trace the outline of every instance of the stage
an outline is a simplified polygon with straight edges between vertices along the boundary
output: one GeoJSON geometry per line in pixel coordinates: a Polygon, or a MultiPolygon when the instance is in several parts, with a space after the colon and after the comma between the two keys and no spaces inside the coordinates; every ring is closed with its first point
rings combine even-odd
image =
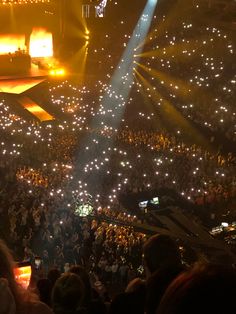
{"type": "Polygon", "coordinates": [[[18,74],[16,75],[0,76],[0,94],[4,95],[4,99],[9,99],[9,106],[11,106],[13,111],[18,107],[16,111],[22,112],[23,117],[23,111],[27,109],[29,119],[34,119],[41,122],[46,121],[54,120],[54,117],[43,108],[39,105],[27,95],[24,93],[37,86],[43,82],[48,78],[48,71],[40,69],[35,65],[33,63],[30,70],[25,73],[18,74]]]}
{"type": "Polygon", "coordinates": [[[10,75],[0,76],[0,93],[20,94],[36,86],[45,80],[48,76],[48,71],[46,70],[39,69],[36,65],[32,64],[30,70],[24,73],[16,74],[14,75],[10,75]]]}

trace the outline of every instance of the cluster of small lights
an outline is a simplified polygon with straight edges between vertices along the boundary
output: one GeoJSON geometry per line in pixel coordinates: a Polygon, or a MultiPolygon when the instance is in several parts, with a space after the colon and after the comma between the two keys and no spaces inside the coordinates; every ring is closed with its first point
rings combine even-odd
{"type": "MultiPolygon", "coordinates": [[[[141,56],[141,63],[138,68],[141,74],[138,84],[139,88],[143,83],[142,76],[150,81],[151,79],[151,85],[147,90],[156,90],[159,84],[163,98],[172,99],[171,103],[179,108],[184,116],[198,123],[200,122],[199,115],[201,115],[202,124],[212,130],[220,128],[224,125],[227,134],[235,137],[235,132],[236,124],[234,106],[232,100],[234,96],[235,73],[232,72],[225,76],[226,69],[234,59],[234,46],[232,41],[226,33],[215,27],[203,27],[199,33],[199,37],[191,38],[192,34],[196,35],[197,31],[193,31],[193,23],[189,24],[182,22],[183,30],[180,35],[170,34],[167,30],[161,39],[156,27],[150,36],[148,46],[151,50],[143,53],[141,56]],[[217,50],[224,46],[224,55],[220,49],[217,55],[217,50]],[[197,97],[201,89],[203,97],[197,97]],[[196,104],[189,104],[189,100],[196,104]],[[153,70],[157,68],[159,63],[159,70],[153,70]],[[199,60],[196,63],[192,60],[199,60]],[[223,103],[224,110],[221,109],[223,103]]],[[[152,97],[151,92],[149,97],[152,97]]]]}
{"type": "Polygon", "coordinates": [[[31,4],[46,3],[50,3],[51,0],[1,0],[0,3],[0,4],[7,5],[24,5],[31,4]]]}
{"type": "MultiPolygon", "coordinates": [[[[165,187],[174,189],[186,200],[194,202],[218,193],[223,197],[224,192],[234,190],[235,159],[210,153],[197,146],[184,143],[183,132],[181,127],[171,133],[158,128],[157,123],[161,111],[167,102],[178,109],[184,117],[214,131],[220,128],[231,139],[236,139],[236,112],[234,108],[236,74],[226,74],[230,61],[234,58],[235,48],[232,40],[226,33],[216,26],[197,28],[194,22],[180,22],[178,31],[171,29],[159,33],[159,24],[166,21],[165,17],[159,19],[155,15],[153,25],[142,52],[138,56],[138,48],[135,52],[134,61],[137,65],[137,73],[125,73],[121,78],[123,85],[131,84],[131,92],[128,98],[114,89],[111,83],[100,81],[92,88],[75,86],[68,81],[50,85],[49,90],[51,105],[61,113],[60,117],[54,121],[43,124],[30,123],[11,112],[10,105],[0,101],[0,129],[8,138],[3,140],[0,148],[4,159],[7,163],[10,156],[19,158],[19,168],[16,173],[19,183],[27,187],[29,194],[37,196],[42,189],[47,197],[61,206],[71,208],[75,197],[83,204],[90,195],[101,213],[100,204],[105,205],[109,208],[116,206],[120,195],[128,191],[153,190],[165,187]],[[40,168],[24,167],[24,159],[31,151],[34,155],[35,147],[40,153],[37,157],[40,168]],[[217,47],[223,47],[224,55],[217,55],[217,47]],[[130,76],[134,76],[136,80],[130,84],[130,76]],[[121,118],[119,112],[127,110],[121,118]],[[119,126],[113,122],[120,119],[119,126]]],[[[97,63],[109,67],[105,79],[110,80],[114,71],[117,56],[104,45],[115,44],[110,41],[112,35],[104,33],[104,40],[99,41],[103,46],[97,45],[91,53],[90,58],[96,56],[97,63]],[[104,65],[104,54],[107,61],[104,65]]],[[[124,50],[132,36],[126,32],[126,22],[123,18],[120,23],[125,32],[119,47],[124,50]]],[[[47,1],[11,1],[21,3],[49,2],[47,1]]],[[[124,65],[126,60],[121,60],[120,68],[124,65]]],[[[149,16],[142,16],[144,23],[149,16]]]]}
{"type": "MultiPolygon", "coordinates": [[[[230,182],[235,167],[232,162],[220,162],[218,156],[207,154],[198,147],[185,145],[181,142],[176,145],[176,138],[163,131],[147,132],[133,131],[129,115],[123,117],[121,131],[109,125],[119,112],[120,108],[126,105],[132,107],[137,99],[132,94],[126,102],[121,95],[117,95],[109,85],[98,82],[96,88],[99,94],[95,95],[88,88],[75,86],[66,81],[49,88],[52,104],[60,109],[66,120],[58,120],[42,125],[36,125],[16,119],[12,121],[9,117],[10,107],[1,102],[1,108],[2,130],[6,130],[12,139],[12,149],[7,151],[5,142],[2,143],[2,155],[17,154],[19,149],[25,154],[29,148],[37,144],[38,150],[42,142],[42,169],[35,170],[25,169],[18,172],[19,181],[30,186],[29,194],[37,193],[37,186],[43,185],[50,198],[59,197],[70,206],[74,194],[78,196],[82,203],[90,194],[96,203],[117,204],[119,195],[129,189],[140,190],[140,183],[143,189],[150,190],[165,186],[174,188],[186,199],[194,202],[198,198],[212,193],[221,186],[231,187],[225,183],[230,182]],[[116,108],[103,107],[103,99],[105,95],[116,100],[116,108]],[[96,178],[109,182],[105,192],[102,184],[93,184],[96,178]],[[78,149],[83,157],[77,165],[73,155],[78,149]],[[89,127],[89,120],[94,118],[99,120],[98,126],[93,128],[89,127]],[[79,139],[85,131],[87,138],[85,143],[78,146],[79,139]],[[68,110],[72,103],[73,110],[68,110]],[[43,173],[47,173],[45,181],[43,173]],[[21,139],[16,135],[21,133],[21,139]],[[50,159],[47,155],[50,150],[50,159]],[[89,105],[89,100],[94,105],[89,105]]],[[[144,111],[134,112],[132,117],[138,125],[143,122],[147,125],[155,122],[155,112],[148,113],[144,111]]],[[[182,132],[176,130],[176,137],[182,132]]],[[[226,110],[223,105],[222,110],[226,110]]]]}
{"type": "MultiPolygon", "coordinates": [[[[136,87],[139,94],[146,92],[146,96],[155,102],[158,106],[165,105],[165,99],[181,112],[184,117],[212,131],[221,130],[229,138],[235,140],[236,136],[236,120],[234,106],[236,74],[233,67],[235,56],[235,42],[232,33],[220,27],[216,18],[207,27],[205,22],[201,22],[202,13],[198,8],[209,9],[203,1],[195,1],[188,4],[188,9],[192,9],[191,16],[195,14],[200,18],[191,18],[182,15],[170,25],[166,16],[154,15],[152,27],[143,46],[143,51],[139,54],[140,46],[134,52],[134,69],[137,69],[138,73],[134,72],[136,87]],[[227,110],[219,109],[223,105],[227,110]]],[[[97,62],[107,69],[107,78],[111,78],[118,59],[127,45],[132,36],[133,27],[128,33],[130,23],[122,16],[119,21],[123,35],[116,45],[116,49],[120,50],[120,54],[116,54],[112,51],[114,43],[111,39],[112,33],[105,32],[101,41],[102,45],[94,45],[94,49],[89,50],[91,59],[96,58],[97,62]],[[105,54],[107,62],[103,62],[105,54]]],[[[124,83],[128,82],[130,73],[123,77],[124,83]]],[[[149,17],[142,16],[142,20],[149,17]]],[[[126,60],[121,60],[122,65],[126,60]]],[[[211,2],[211,7],[215,6],[211,2]]],[[[230,27],[230,21],[227,25],[230,27]]]]}

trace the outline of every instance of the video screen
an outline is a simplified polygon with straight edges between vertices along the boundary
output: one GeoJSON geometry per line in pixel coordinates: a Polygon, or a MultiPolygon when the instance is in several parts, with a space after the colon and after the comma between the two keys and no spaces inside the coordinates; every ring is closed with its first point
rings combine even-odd
{"type": "Polygon", "coordinates": [[[159,197],[155,196],[157,197],[154,197],[150,199],[143,200],[138,203],[138,205],[140,209],[145,211],[146,213],[147,211],[148,210],[152,209],[154,210],[158,208],[160,203],[159,198],[159,197]]]}
{"type": "Polygon", "coordinates": [[[140,202],[139,203],[139,207],[142,209],[146,208],[148,203],[148,201],[142,201],[140,202]]]}
{"type": "Polygon", "coordinates": [[[155,205],[159,205],[159,197],[153,197],[150,202],[151,204],[155,205]]]}

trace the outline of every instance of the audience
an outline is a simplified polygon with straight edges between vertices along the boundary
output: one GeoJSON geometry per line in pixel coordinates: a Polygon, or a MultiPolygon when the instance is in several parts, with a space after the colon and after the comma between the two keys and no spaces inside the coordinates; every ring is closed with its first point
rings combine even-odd
{"type": "Polygon", "coordinates": [[[48,279],[38,278],[37,283],[38,293],[42,302],[38,301],[37,296],[19,286],[15,280],[13,270],[15,266],[11,253],[3,241],[0,241],[0,314],[19,314],[23,313],[42,314],[52,313],[48,306],[51,306],[54,314],[107,314],[125,313],[170,314],[200,313],[203,309],[207,313],[236,313],[235,297],[236,289],[236,272],[232,266],[208,265],[183,266],[179,249],[177,243],[170,237],[166,235],[155,235],[145,242],[143,249],[143,257],[146,274],[146,280],[136,278],[129,282],[124,292],[115,295],[111,303],[104,293],[99,294],[96,286],[99,278],[93,278],[93,273],[88,274],[84,268],[79,265],[72,266],[68,272],[62,274],[54,269],[49,272],[48,279]]]}
{"type": "MultiPolygon", "coordinates": [[[[149,31],[142,47],[139,26],[133,31],[133,23],[138,17],[134,9],[127,22],[119,7],[124,5],[119,1],[109,7],[109,15],[114,11],[118,22],[107,28],[109,18],[97,28],[89,45],[84,76],[87,86],[81,86],[72,78],[65,80],[50,79],[24,93],[53,116],[53,120],[40,122],[36,116],[16,104],[17,98],[2,93],[0,97],[0,221],[0,236],[6,240],[16,259],[31,263],[33,270],[30,287],[26,290],[18,284],[14,276],[14,263],[12,254],[4,242],[0,240],[0,314],[102,314],[135,313],[139,314],[236,313],[234,298],[236,277],[234,269],[210,265],[192,267],[193,262],[198,255],[189,254],[188,263],[184,260],[189,253],[183,248],[180,255],[179,241],[167,235],[149,235],[159,224],[164,231],[165,225],[150,208],[169,210],[170,206],[176,206],[190,218],[210,229],[222,229],[222,237],[235,248],[236,151],[234,145],[236,140],[235,79],[233,32],[227,32],[227,24],[232,22],[228,14],[222,29],[214,18],[216,7],[212,3],[196,5],[195,1],[189,1],[184,14],[179,16],[174,23],[168,23],[168,13],[174,1],[160,1],[155,11],[149,31]],[[132,41],[132,33],[144,54],[128,57],[123,53],[132,41]],[[204,11],[209,12],[209,6],[214,15],[210,25],[205,25],[204,11]],[[133,57],[141,57],[139,62],[133,62],[133,57]],[[193,24],[190,19],[185,16],[194,16],[193,24]],[[117,24],[121,35],[117,37],[117,24]],[[122,53],[125,58],[120,60],[122,53]]],[[[70,64],[73,74],[78,67],[74,59],[70,64]]],[[[233,258],[229,260],[223,255],[222,264],[232,264],[233,258]]],[[[73,55],[75,51],[68,44],[66,50],[73,55]]],[[[189,229],[184,244],[192,234],[189,229]]],[[[107,1],[101,1],[101,6],[105,6],[107,1]]],[[[223,10],[226,15],[230,5],[223,10]]]]}
{"type": "Polygon", "coordinates": [[[102,300],[102,299],[97,291],[93,288],[91,284],[89,275],[84,268],[79,265],[75,265],[70,268],[70,272],[75,274],[79,276],[82,281],[84,286],[84,290],[83,307],[87,309],[87,313],[96,314],[101,314],[106,313],[106,309],[105,305],[102,300]]]}
{"type": "Polygon", "coordinates": [[[69,314],[85,313],[83,310],[84,288],[83,283],[79,276],[73,273],[66,273],[61,276],[56,282],[53,289],[52,294],[52,307],[55,314],[69,314]]]}
{"type": "Polygon", "coordinates": [[[51,305],[51,298],[52,286],[53,286],[50,280],[46,278],[41,278],[43,279],[39,279],[36,284],[37,286],[39,297],[41,302],[42,302],[46,304],[50,307],[51,305]]]}
{"type": "Polygon", "coordinates": [[[185,270],[185,268],[182,263],[180,251],[178,246],[176,242],[170,237],[166,235],[154,235],[144,244],[143,251],[143,256],[147,279],[146,282],[146,302],[145,307],[146,313],[150,314],[154,314],[155,310],[161,299],[166,289],[173,279],[178,275],[185,270]]]}
{"type": "Polygon", "coordinates": [[[109,314],[115,314],[122,313],[126,314],[133,313],[141,314],[144,313],[145,293],[145,283],[142,279],[136,278],[129,283],[125,291],[125,292],[119,294],[115,296],[111,303],[109,310],[109,314]]]}
{"type": "Polygon", "coordinates": [[[166,235],[154,235],[145,242],[143,249],[143,256],[146,273],[147,277],[148,277],[158,270],[169,267],[177,267],[182,264],[181,259],[181,255],[177,243],[170,237],[166,235]]]}
{"type": "Polygon", "coordinates": [[[219,314],[226,313],[231,314],[236,313],[236,304],[235,300],[236,288],[236,274],[235,269],[229,268],[223,268],[219,266],[208,265],[206,266],[196,267],[180,275],[170,284],[161,301],[160,305],[157,309],[156,314],[185,314],[190,313],[194,314],[201,313],[215,313],[219,314]]]}

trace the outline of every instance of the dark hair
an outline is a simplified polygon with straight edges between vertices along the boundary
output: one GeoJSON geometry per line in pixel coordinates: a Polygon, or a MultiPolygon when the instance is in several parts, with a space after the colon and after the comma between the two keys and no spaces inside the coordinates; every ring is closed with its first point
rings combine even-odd
{"type": "Polygon", "coordinates": [[[9,286],[15,297],[18,293],[18,288],[14,275],[13,270],[15,266],[15,264],[12,256],[10,251],[6,245],[3,240],[0,239],[0,277],[6,278],[8,280],[9,286]]]}
{"type": "Polygon", "coordinates": [[[78,275],[71,273],[66,273],[59,278],[56,282],[53,289],[52,294],[52,306],[55,314],[61,313],[59,314],[70,313],[75,313],[79,311],[82,305],[84,296],[84,286],[82,281],[78,275]]]}
{"type": "Polygon", "coordinates": [[[42,278],[37,281],[37,288],[39,292],[40,301],[41,301],[48,305],[49,306],[51,306],[51,300],[52,284],[50,280],[46,278],[42,278]]]}
{"type": "Polygon", "coordinates": [[[84,303],[87,304],[91,301],[92,295],[92,290],[88,273],[87,272],[82,266],[78,265],[75,265],[70,268],[70,272],[75,274],[79,276],[82,281],[84,285],[84,303]]]}
{"type": "Polygon", "coordinates": [[[140,291],[144,289],[145,291],[145,281],[144,281],[140,278],[135,278],[129,282],[125,290],[126,293],[131,293],[140,291]]]}
{"type": "Polygon", "coordinates": [[[186,269],[183,265],[179,265],[173,266],[169,267],[163,268],[160,270],[158,270],[152,274],[151,275],[146,281],[146,298],[145,303],[146,313],[149,314],[154,314],[166,290],[170,284],[181,272],[186,271],[186,269]]]}
{"type": "Polygon", "coordinates": [[[148,239],[148,241],[144,244],[143,248],[144,260],[145,265],[151,273],[152,273],[159,269],[159,268],[168,266],[172,265],[181,264],[181,256],[179,250],[179,249],[176,243],[172,238],[167,235],[155,235],[148,239]]]}
{"type": "Polygon", "coordinates": [[[49,279],[52,285],[53,287],[56,281],[61,275],[60,271],[56,268],[51,268],[53,269],[50,269],[47,275],[47,279],[49,279]]]}
{"type": "Polygon", "coordinates": [[[231,314],[236,313],[236,305],[235,301],[236,289],[236,271],[230,267],[227,268],[219,265],[207,265],[203,266],[196,266],[191,270],[182,274],[175,279],[168,288],[163,297],[156,313],[159,314],[198,314],[202,312],[207,313],[224,313],[231,314]]]}

